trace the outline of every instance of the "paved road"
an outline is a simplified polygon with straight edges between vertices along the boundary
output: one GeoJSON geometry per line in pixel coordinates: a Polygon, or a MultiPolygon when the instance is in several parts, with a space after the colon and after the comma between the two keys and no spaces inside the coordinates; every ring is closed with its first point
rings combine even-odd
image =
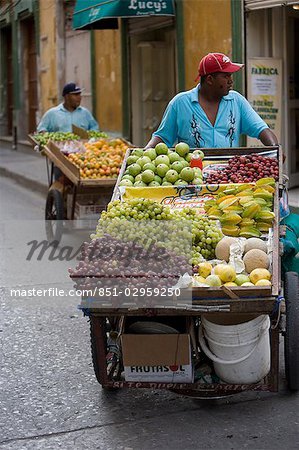
{"type": "MultiPolygon", "coordinates": [[[[10,289],[15,286],[28,288],[33,285],[44,288],[60,286],[67,290],[71,285],[68,280],[66,270],[71,263],[66,261],[26,261],[27,242],[33,235],[40,237],[44,234],[43,219],[44,198],[25,190],[10,180],[0,179],[1,202],[0,207],[1,235],[0,248],[6,259],[0,272],[1,300],[0,333],[1,345],[0,388],[1,395],[0,422],[0,449],[55,449],[147,450],[159,448],[163,450],[216,449],[296,449],[299,441],[299,396],[286,392],[282,373],[281,380],[281,391],[277,394],[247,393],[220,400],[202,401],[181,397],[169,392],[128,390],[107,393],[101,389],[94,376],[90,356],[88,320],[77,310],[78,299],[69,297],[20,297],[10,295],[10,289]]],[[[78,245],[78,236],[66,235],[64,243],[78,245]]]]}

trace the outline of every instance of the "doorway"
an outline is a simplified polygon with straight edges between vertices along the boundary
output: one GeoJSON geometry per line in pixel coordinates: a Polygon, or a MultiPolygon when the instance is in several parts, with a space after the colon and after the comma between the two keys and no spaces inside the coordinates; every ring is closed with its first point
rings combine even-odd
{"type": "Polygon", "coordinates": [[[21,20],[22,58],[23,65],[22,70],[23,74],[21,84],[21,97],[23,100],[21,110],[21,118],[23,114],[24,120],[20,120],[19,129],[19,138],[24,139],[28,134],[33,132],[36,130],[37,120],[36,116],[38,108],[38,100],[37,58],[36,33],[35,22],[33,16],[28,17],[28,18],[21,20]]]}
{"type": "Polygon", "coordinates": [[[131,139],[134,144],[138,146],[144,146],[149,140],[152,134],[157,128],[162,118],[165,109],[169,101],[176,93],[176,79],[175,31],[172,19],[168,21],[165,27],[151,29],[150,24],[154,23],[152,17],[150,22],[146,23],[147,19],[138,19],[139,25],[138,30],[132,32],[134,29],[131,24],[130,43],[130,81],[131,103],[131,139]],[[145,22],[140,28],[141,20],[145,22]]]}
{"type": "Polygon", "coordinates": [[[2,63],[1,72],[1,100],[2,116],[0,119],[0,125],[1,135],[6,136],[12,136],[13,114],[13,90],[12,47],[12,32],[11,25],[2,29],[1,30],[1,65],[2,63]]]}

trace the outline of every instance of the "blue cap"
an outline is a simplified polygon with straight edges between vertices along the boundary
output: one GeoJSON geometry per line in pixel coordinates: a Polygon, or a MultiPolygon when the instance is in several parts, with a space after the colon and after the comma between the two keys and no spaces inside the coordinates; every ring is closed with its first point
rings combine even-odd
{"type": "Polygon", "coordinates": [[[84,90],[75,84],[76,83],[70,82],[72,83],[67,83],[64,87],[62,92],[62,96],[64,96],[68,94],[77,94],[82,92],[84,90]]]}

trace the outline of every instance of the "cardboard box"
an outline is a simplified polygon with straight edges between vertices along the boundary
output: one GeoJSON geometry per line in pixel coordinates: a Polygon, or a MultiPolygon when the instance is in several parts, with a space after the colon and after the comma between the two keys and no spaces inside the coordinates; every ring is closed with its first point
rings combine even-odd
{"type": "Polygon", "coordinates": [[[191,357],[190,336],[187,334],[127,334],[123,334],[121,338],[125,378],[126,381],[145,382],[168,382],[191,383],[193,380],[193,373],[191,357]]]}

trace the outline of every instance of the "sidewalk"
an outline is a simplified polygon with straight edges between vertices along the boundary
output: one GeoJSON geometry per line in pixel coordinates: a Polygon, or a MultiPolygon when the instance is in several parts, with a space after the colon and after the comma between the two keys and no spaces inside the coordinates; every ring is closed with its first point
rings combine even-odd
{"type": "MultiPolygon", "coordinates": [[[[46,158],[38,153],[34,152],[33,148],[28,142],[28,146],[23,144],[22,147],[17,150],[12,150],[11,144],[0,140],[0,176],[5,176],[13,179],[17,182],[25,187],[35,191],[37,191],[46,196],[48,189],[48,182],[46,164],[46,158]]],[[[299,187],[289,190],[289,203],[293,211],[299,214],[299,187]]]]}
{"type": "Polygon", "coordinates": [[[37,191],[46,196],[48,189],[48,183],[46,163],[46,158],[38,153],[34,152],[33,148],[30,144],[22,146],[16,150],[12,149],[11,144],[0,140],[0,176],[8,177],[14,180],[26,188],[37,191]]]}

